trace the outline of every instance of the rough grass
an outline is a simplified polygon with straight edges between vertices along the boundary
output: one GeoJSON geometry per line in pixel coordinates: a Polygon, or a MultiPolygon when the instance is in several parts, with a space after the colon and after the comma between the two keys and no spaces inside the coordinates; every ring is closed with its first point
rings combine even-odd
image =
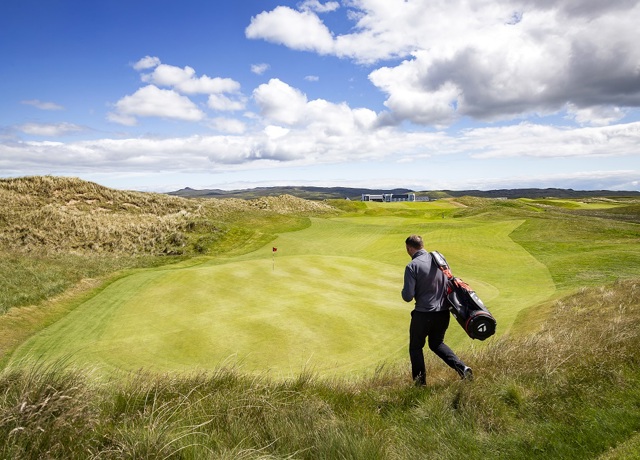
{"type": "Polygon", "coordinates": [[[214,200],[193,200],[154,193],[146,193],[114,190],[74,178],[36,176],[16,179],[0,179],[0,244],[4,249],[17,250],[23,253],[38,251],[90,254],[102,253],[113,254],[177,255],[184,254],[205,253],[219,240],[224,240],[230,225],[242,221],[243,213],[271,218],[295,215],[296,217],[336,211],[328,205],[287,196],[262,198],[250,201],[236,199],[214,200]]]}
{"type": "Polygon", "coordinates": [[[413,388],[401,368],[383,367],[360,379],[324,379],[308,371],[284,381],[245,375],[230,367],[212,373],[159,375],[139,372],[107,382],[92,379],[90,372],[68,369],[64,363],[19,370],[3,370],[0,379],[0,457],[28,459],[47,458],[83,459],[150,458],[198,459],[216,458],[265,459],[352,459],[475,458],[500,459],[608,459],[637,458],[639,453],[636,433],[640,428],[640,371],[640,286],[637,281],[622,281],[606,287],[585,289],[553,304],[553,317],[540,331],[525,337],[506,337],[473,355],[476,378],[473,382],[457,381],[430,357],[428,361],[429,387],[413,388]]]}
{"type": "Polygon", "coordinates": [[[80,283],[101,278],[120,269],[128,268],[151,267],[172,262],[177,262],[180,258],[172,257],[159,258],[150,256],[138,256],[134,257],[125,255],[111,256],[103,254],[78,254],[58,252],[53,253],[33,252],[26,254],[19,251],[4,250],[0,252],[0,314],[7,312],[10,308],[17,307],[35,305],[59,295],[72,288],[80,283]]]}
{"type": "Polygon", "coordinates": [[[547,214],[528,219],[510,235],[514,240],[533,255],[548,268],[558,289],[564,291],[583,286],[593,286],[609,283],[619,278],[640,276],[640,245],[638,245],[638,224],[618,220],[598,218],[593,216],[547,214]]]}

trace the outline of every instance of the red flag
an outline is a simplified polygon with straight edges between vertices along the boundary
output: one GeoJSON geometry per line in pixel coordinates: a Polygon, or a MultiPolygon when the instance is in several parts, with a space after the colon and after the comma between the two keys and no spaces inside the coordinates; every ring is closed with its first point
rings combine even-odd
{"type": "Polygon", "coordinates": [[[275,248],[274,246],[272,249],[273,252],[276,252],[277,250],[276,246],[275,248]]]}

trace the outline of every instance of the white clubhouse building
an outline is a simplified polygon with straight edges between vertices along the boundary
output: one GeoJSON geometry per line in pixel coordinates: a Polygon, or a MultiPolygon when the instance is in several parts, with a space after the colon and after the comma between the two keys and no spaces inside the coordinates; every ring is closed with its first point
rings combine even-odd
{"type": "Polygon", "coordinates": [[[362,201],[388,202],[398,202],[403,201],[414,202],[416,201],[416,197],[415,193],[395,194],[388,193],[386,194],[362,194],[362,201]]]}

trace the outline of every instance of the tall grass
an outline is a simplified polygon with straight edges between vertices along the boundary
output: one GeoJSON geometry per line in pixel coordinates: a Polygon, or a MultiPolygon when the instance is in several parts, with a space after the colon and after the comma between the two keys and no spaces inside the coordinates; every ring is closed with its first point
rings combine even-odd
{"type": "Polygon", "coordinates": [[[505,338],[481,350],[469,352],[464,358],[473,365],[477,378],[472,382],[457,381],[434,357],[428,361],[429,385],[424,389],[412,387],[405,367],[379,368],[368,377],[352,380],[321,379],[309,369],[293,379],[282,381],[242,374],[241,369],[222,369],[210,374],[158,375],[141,372],[109,381],[90,379],[90,373],[66,368],[64,363],[40,368],[2,371],[0,377],[0,457],[4,458],[117,459],[122,458],[227,459],[412,459],[417,458],[558,459],[633,458],[639,454],[633,433],[640,429],[640,327],[640,282],[627,280],[605,287],[587,289],[555,303],[552,317],[539,332],[526,337],[505,338]]]}
{"type": "Polygon", "coordinates": [[[140,255],[135,257],[124,255],[115,256],[88,254],[58,253],[49,254],[41,252],[34,252],[27,254],[17,251],[6,251],[0,251],[0,314],[4,313],[11,308],[36,304],[61,294],[75,286],[83,280],[96,279],[122,269],[129,268],[150,267],[165,263],[176,262],[180,258],[161,258],[140,255]]]}
{"type": "Polygon", "coordinates": [[[256,214],[264,217],[325,213],[336,211],[326,204],[306,201],[292,197],[269,197],[248,201],[236,199],[214,200],[192,200],[160,194],[114,190],[78,179],[44,176],[0,180],[0,244],[4,248],[19,250],[23,252],[42,251],[54,252],[140,254],[165,255],[207,253],[208,246],[223,238],[229,224],[243,220],[243,215],[256,214]]]}

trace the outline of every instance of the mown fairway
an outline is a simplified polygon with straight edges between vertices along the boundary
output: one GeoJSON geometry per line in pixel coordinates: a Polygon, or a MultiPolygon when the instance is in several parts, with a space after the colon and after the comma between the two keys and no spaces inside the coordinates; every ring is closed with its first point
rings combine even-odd
{"type": "MultiPolygon", "coordinates": [[[[452,219],[446,213],[454,206],[439,202],[410,204],[369,204],[370,215],[312,220],[312,225],[305,230],[281,234],[272,244],[279,249],[273,254],[272,245],[242,256],[226,259],[210,259],[196,266],[181,265],[142,271],[122,277],[24,344],[14,355],[13,362],[25,359],[60,360],[104,369],[207,370],[229,365],[248,371],[280,376],[298,375],[304,368],[325,375],[371,372],[379,365],[405,359],[409,313],[412,307],[400,298],[403,270],[408,260],[403,241],[410,233],[421,233],[429,249],[437,249],[446,256],[455,273],[473,286],[498,319],[498,334],[507,332],[519,312],[552,296],[556,292],[548,269],[508,236],[523,223],[522,219],[485,220],[472,218],[452,219]],[[396,206],[396,212],[389,215],[383,206],[396,206]]],[[[453,321],[447,341],[462,353],[473,343],[453,321]]]]}

